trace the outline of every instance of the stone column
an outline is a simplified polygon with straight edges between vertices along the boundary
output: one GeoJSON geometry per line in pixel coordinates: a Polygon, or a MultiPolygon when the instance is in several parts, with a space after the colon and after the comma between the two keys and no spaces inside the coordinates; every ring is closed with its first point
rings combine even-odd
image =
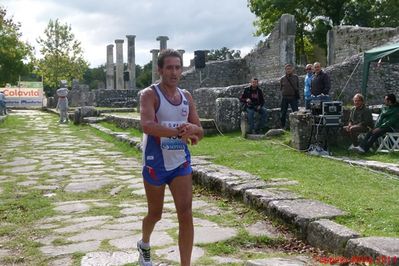
{"type": "Polygon", "coordinates": [[[118,40],[115,40],[116,46],[116,88],[117,90],[121,90],[124,89],[123,70],[124,72],[123,59],[123,46],[124,40],[120,39],[116,39],[118,40]]]}
{"type": "Polygon", "coordinates": [[[167,49],[167,40],[168,40],[170,39],[166,36],[159,36],[155,39],[158,41],[160,41],[160,51],[165,50],[163,49],[167,49]]]}
{"type": "Polygon", "coordinates": [[[279,36],[280,46],[279,44],[280,50],[280,75],[284,75],[285,71],[284,68],[285,64],[289,63],[295,66],[295,45],[296,25],[296,21],[294,16],[289,14],[283,14],[279,20],[280,26],[280,31],[279,36]]]}
{"type": "Polygon", "coordinates": [[[159,77],[157,69],[157,63],[159,50],[157,49],[153,49],[150,51],[152,54],[152,83],[153,83],[160,78],[159,77]]]}
{"type": "Polygon", "coordinates": [[[182,58],[182,63],[181,61],[182,65],[184,65],[183,62],[183,56],[185,52],[185,50],[180,49],[176,50],[181,54],[182,58]]]}
{"type": "Polygon", "coordinates": [[[135,61],[135,35],[126,35],[127,40],[128,38],[127,52],[127,56],[128,60],[127,61],[128,65],[129,77],[128,85],[128,89],[135,89],[136,87],[136,83],[135,66],[136,68],[135,61]]]}
{"type": "Polygon", "coordinates": [[[107,46],[107,53],[106,72],[106,89],[113,89],[115,88],[114,83],[114,66],[113,49],[114,45],[112,44],[108,45],[107,46]]]}

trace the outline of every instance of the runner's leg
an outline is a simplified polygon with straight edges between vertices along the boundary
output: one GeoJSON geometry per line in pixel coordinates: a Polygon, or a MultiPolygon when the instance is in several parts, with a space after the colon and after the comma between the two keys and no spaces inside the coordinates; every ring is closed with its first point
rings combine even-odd
{"type": "Polygon", "coordinates": [[[163,206],[164,198],[165,185],[159,186],[155,186],[150,184],[144,180],[144,185],[146,193],[148,208],[148,212],[146,216],[143,220],[142,227],[142,239],[144,243],[149,243],[151,234],[153,230],[156,223],[161,219],[162,215],[163,206]]]}
{"type": "Polygon", "coordinates": [[[179,248],[180,254],[181,266],[189,266],[191,262],[191,256],[193,245],[194,233],[192,211],[192,178],[191,174],[184,176],[179,176],[173,179],[169,186],[174,199],[179,223],[179,248]]]}

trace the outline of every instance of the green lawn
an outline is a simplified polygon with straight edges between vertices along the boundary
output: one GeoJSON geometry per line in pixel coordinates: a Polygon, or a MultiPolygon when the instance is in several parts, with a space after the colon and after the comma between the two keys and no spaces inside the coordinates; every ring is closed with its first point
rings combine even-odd
{"type": "Polygon", "coordinates": [[[284,145],[289,138],[288,134],[280,139],[252,141],[241,138],[237,132],[223,136],[214,136],[204,138],[199,145],[191,148],[193,155],[212,155],[215,163],[246,171],[260,176],[266,180],[272,178],[287,178],[298,181],[301,185],[288,187],[307,198],[320,200],[350,213],[347,217],[341,218],[337,221],[365,235],[390,236],[399,236],[399,178],[395,179],[361,168],[323,158],[311,156],[294,150],[284,145]]]}

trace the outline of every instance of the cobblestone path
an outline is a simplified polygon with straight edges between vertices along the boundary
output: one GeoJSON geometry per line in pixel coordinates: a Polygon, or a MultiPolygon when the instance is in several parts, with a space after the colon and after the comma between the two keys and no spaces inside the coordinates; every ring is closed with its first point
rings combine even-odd
{"type": "MultiPolygon", "coordinates": [[[[0,124],[1,151],[0,164],[0,265],[137,265],[136,241],[140,239],[141,220],[146,211],[145,195],[140,174],[142,165],[138,156],[128,156],[111,143],[95,135],[90,128],[65,125],[58,125],[56,116],[37,111],[14,111],[9,118],[16,122],[11,125],[0,124]]],[[[193,253],[193,265],[315,265],[311,255],[305,252],[284,252],[282,247],[292,240],[287,233],[283,233],[259,214],[236,203],[230,203],[196,189],[193,205],[195,228],[195,245],[193,253]]],[[[178,225],[171,195],[168,191],[165,198],[165,207],[162,221],[158,223],[152,238],[153,252],[157,265],[178,265],[177,235],[178,225]]]]}

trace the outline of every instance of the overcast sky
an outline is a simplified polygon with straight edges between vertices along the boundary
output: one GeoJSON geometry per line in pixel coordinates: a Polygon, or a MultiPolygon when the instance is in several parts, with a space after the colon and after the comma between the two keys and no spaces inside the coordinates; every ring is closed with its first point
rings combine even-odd
{"type": "Polygon", "coordinates": [[[0,4],[7,9],[7,18],[13,17],[14,21],[21,23],[22,40],[26,40],[38,50],[36,40],[44,31],[50,19],[54,20],[58,18],[61,22],[70,24],[77,40],[81,41],[85,59],[89,62],[91,67],[95,67],[106,62],[106,45],[113,44],[115,39],[124,39],[124,62],[127,61],[126,45],[127,45],[126,35],[136,35],[136,64],[143,65],[151,60],[150,49],[159,49],[159,42],[155,40],[157,36],[164,35],[169,36],[168,48],[181,49],[187,50],[184,56],[184,64],[188,65],[194,50],[211,49],[218,49],[225,46],[231,49],[239,49],[244,54],[248,53],[262,38],[252,36],[255,30],[252,23],[256,19],[247,6],[247,0],[139,0],[43,0],[0,0],[0,4]]]}

